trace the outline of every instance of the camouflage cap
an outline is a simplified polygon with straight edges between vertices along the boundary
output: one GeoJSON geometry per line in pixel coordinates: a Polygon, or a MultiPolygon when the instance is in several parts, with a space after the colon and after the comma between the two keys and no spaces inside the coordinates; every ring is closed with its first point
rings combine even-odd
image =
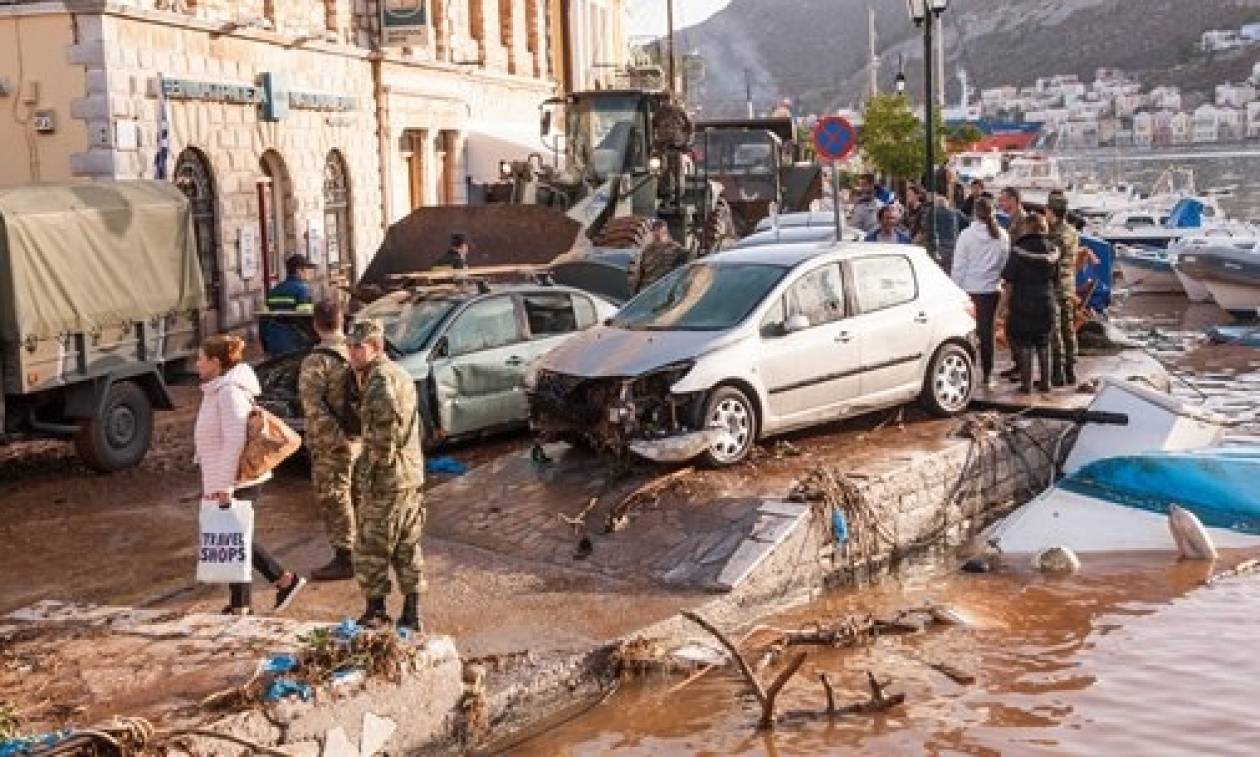
{"type": "Polygon", "coordinates": [[[379,341],[383,341],[384,334],[381,323],[377,320],[371,319],[355,321],[347,331],[347,343],[354,345],[359,345],[373,339],[379,341]]]}

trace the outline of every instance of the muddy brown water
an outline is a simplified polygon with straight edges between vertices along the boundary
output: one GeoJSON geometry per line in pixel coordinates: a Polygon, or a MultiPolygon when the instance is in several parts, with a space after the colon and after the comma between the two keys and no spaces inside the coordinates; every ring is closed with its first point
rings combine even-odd
{"type": "Polygon", "coordinates": [[[888,613],[929,599],[950,604],[969,617],[974,625],[881,639],[863,651],[808,648],[809,660],[780,696],[781,723],[773,733],[755,732],[759,709],[735,673],[716,671],[674,694],[666,693],[681,677],[629,681],[610,701],[509,751],[526,755],[783,754],[1254,754],[1260,727],[1254,712],[1260,691],[1260,658],[1253,652],[1260,615],[1260,576],[1240,576],[1205,588],[1202,578],[1223,566],[1176,561],[1170,554],[1087,559],[1081,575],[1052,580],[1021,569],[976,576],[933,566],[872,587],[837,594],[767,622],[792,629],[854,613],[888,613]],[[865,670],[892,680],[891,691],[906,693],[906,704],[883,715],[834,718],[792,717],[792,711],[819,713],[826,703],[817,675],[828,672],[842,704],[865,699],[865,670]],[[977,676],[974,686],[958,685],[926,665],[944,661],[977,676]]]}

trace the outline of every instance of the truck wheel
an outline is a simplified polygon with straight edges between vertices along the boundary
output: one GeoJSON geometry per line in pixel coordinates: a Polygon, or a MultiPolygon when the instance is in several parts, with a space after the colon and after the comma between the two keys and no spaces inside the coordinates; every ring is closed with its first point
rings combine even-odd
{"type": "Polygon", "coordinates": [[[76,450],[84,463],[98,472],[112,472],[132,467],[139,463],[148,450],[153,428],[153,412],[147,395],[136,383],[123,381],[111,385],[105,398],[99,416],[83,422],[76,437],[76,450]]]}

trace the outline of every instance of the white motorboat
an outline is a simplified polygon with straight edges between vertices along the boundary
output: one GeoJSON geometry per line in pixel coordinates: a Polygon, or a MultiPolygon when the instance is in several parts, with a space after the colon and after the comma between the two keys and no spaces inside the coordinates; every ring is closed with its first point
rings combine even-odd
{"type": "Polygon", "coordinates": [[[1124,282],[1130,292],[1144,294],[1180,293],[1184,290],[1173,268],[1174,257],[1165,249],[1132,245],[1116,244],[1116,260],[1124,282]]]}
{"type": "Polygon", "coordinates": [[[985,532],[985,540],[1004,554],[1036,554],[1051,547],[1065,547],[1077,553],[1179,550],[1179,523],[1169,524],[1190,514],[1192,522],[1211,547],[1260,547],[1260,490],[1254,485],[1260,474],[1260,446],[1252,440],[1230,443],[1227,419],[1131,382],[1107,379],[1089,409],[1125,415],[1126,425],[1088,425],[1083,428],[1065,465],[1065,478],[985,532]]]}
{"type": "Polygon", "coordinates": [[[1038,154],[1028,154],[1011,160],[1004,171],[993,179],[993,184],[1000,188],[1012,187],[1020,190],[1024,201],[1043,205],[1051,190],[1064,188],[1066,183],[1058,161],[1051,157],[1038,154]]]}
{"type": "Polygon", "coordinates": [[[1245,252],[1260,253],[1260,229],[1249,225],[1245,229],[1219,228],[1206,230],[1202,233],[1183,238],[1169,245],[1169,255],[1174,273],[1190,301],[1198,303],[1213,302],[1213,297],[1210,290],[1205,283],[1194,275],[1184,266],[1177,265],[1181,256],[1223,248],[1232,248],[1245,252]]]}
{"type": "Polygon", "coordinates": [[[1199,282],[1206,288],[1217,305],[1239,319],[1250,320],[1256,318],[1260,310],[1260,256],[1255,249],[1240,249],[1230,246],[1219,246],[1180,255],[1177,262],[1177,271],[1199,282]]]}

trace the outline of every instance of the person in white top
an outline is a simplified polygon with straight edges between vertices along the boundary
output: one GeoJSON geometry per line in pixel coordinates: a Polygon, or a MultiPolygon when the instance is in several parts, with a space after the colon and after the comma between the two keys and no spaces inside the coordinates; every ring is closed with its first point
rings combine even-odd
{"type": "MultiPolygon", "coordinates": [[[[251,367],[243,361],[244,341],[236,336],[211,336],[203,342],[197,357],[196,366],[203,393],[194,428],[195,456],[200,468],[203,499],[216,501],[225,507],[234,500],[250,501],[256,508],[260,498],[262,484],[271,477],[269,473],[253,481],[237,481],[237,474],[246,439],[246,426],[254,399],[261,391],[257,377],[251,367]]],[[[283,611],[307,582],[304,578],[284,569],[266,549],[255,540],[252,545],[253,567],[277,588],[274,611],[283,611]]],[[[229,604],[224,614],[245,615],[251,612],[250,583],[229,585],[229,604]]]]}
{"type": "Polygon", "coordinates": [[[980,342],[981,364],[986,388],[993,388],[996,313],[1000,296],[1001,276],[1010,254],[1009,234],[996,223],[993,200],[987,196],[980,196],[974,203],[975,219],[959,236],[955,247],[951,275],[955,283],[971,296],[976,311],[977,331],[980,342]]]}

